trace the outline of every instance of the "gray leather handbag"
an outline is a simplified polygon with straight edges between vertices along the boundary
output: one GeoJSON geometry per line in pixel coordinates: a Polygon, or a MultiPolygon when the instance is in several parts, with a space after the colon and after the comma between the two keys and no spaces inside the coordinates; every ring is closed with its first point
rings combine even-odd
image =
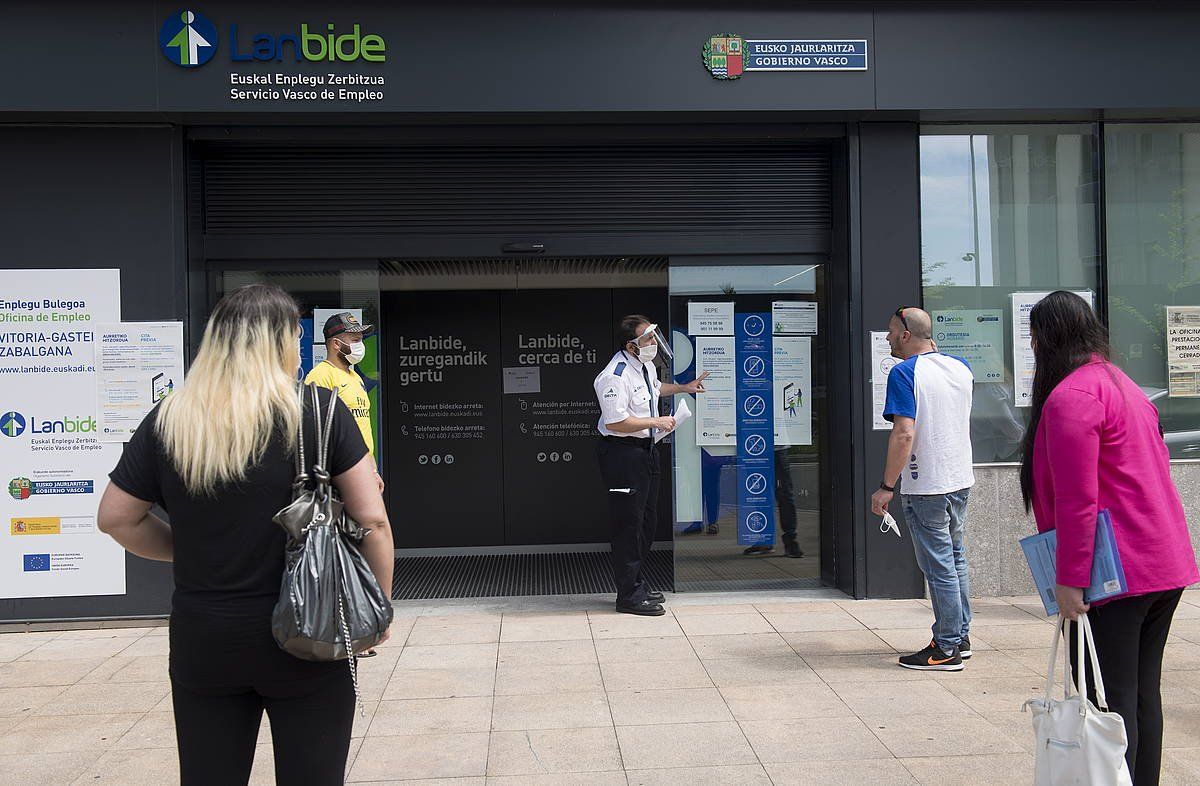
{"type": "Polygon", "coordinates": [[[272,633],[280,647],[295,657],[315,661],[348,660],[357,695],[357,668],[353,654],[377,645],[393,619],[393,608],[358,547],[368,532],[346,514],[326,468],[337,397],[331,394],[327,413],[322,414],[316,386],[308,385],[299,388],[302,403],[305,388],[311,393],[318,455],[310,468],[306,462],[303,406],[297,451],[297,474],[293,489],[293,501],[272,518],[287,532],[285,569],[279,598],[272,615],[272,633]]]}

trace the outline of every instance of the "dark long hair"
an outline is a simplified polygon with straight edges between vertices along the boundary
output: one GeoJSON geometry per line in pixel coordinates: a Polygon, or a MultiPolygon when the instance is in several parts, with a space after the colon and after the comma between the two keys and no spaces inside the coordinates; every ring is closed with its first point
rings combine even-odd
{"type": "Polygon", "coordinates": [[[1072,372],[1091,361],[1092,357],[1098,355],[1108,361],[1111,355],[1108,332],[1087,302],[1073,292],[1058,291],[1049,295],[1034,306],[1030,314],[1030,327],[1035,340],[1036,369],[1033,383],[1031,419],[1024,437],[1021,486],[1026,512],[1031,509],[1033,490],[1033,463],[1034,445],[1044,406],[1051,392],[1072,372]]]}

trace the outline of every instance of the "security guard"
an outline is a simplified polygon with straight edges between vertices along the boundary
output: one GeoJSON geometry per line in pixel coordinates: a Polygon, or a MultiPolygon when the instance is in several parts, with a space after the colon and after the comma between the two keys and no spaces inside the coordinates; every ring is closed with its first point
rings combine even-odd
{"type": "Polygon", "coordinates": [[[593,382],[600,408],[598,457],[609,500],[613,571],[617,588],[616,611],[645,616],[660,616],[665,613],[662,594],[649,588],[642,571],[642,563],[649,557],[657,522],[657,503],[660,481],[660,464],[654,441],[655,434],[672,431],[676,424],[674,416],[658,416],[660,396],[704,392],[703,380],[707,373],[687,384],[661,383],[653,363],[659,348],[659,333],[649,318],[642,315],[629,315],[621,320],[618,330],[622,346],[593,382]]]}

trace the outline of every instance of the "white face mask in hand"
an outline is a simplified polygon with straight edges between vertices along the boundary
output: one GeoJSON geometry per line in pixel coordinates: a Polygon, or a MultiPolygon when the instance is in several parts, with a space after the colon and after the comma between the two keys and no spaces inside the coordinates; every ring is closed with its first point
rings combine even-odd
{"type": "Polygon", "coordinates": [[[894,533],[897,537],[902,537],[898,525],[896,521],[889,512],[885,510],[880,527],[880,531],[885,534],[890,531],[894,533]]]}

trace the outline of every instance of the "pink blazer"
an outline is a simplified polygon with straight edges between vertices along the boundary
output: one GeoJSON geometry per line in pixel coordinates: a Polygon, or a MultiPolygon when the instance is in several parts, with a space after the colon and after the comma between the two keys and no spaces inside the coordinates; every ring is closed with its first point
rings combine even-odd
{"type": "Polygon", "coordinates": [[[1180,588],[1200,580],[1200,576],[1179,495],[1170,476],[1168,450],[1160,435],[1157,409],[1135,383],[1118,368],[1098,357],[1069,375],[1049,394],[1034,443],[1033,506],[1039,531],[1058,529],[1057,582],[1067,586],[1089,586],[1097,515],[1102,508],[1111,511],[1115,537],[1131,595],[1180,588]]]}

